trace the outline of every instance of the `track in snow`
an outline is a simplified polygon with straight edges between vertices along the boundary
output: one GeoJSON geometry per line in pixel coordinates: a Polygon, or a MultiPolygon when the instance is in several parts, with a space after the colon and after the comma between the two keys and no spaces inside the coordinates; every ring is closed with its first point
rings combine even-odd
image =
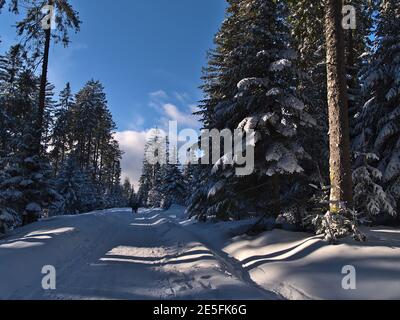
{"type": "Polygon", "coordinates": [[[20,229],[10,238],[0,241],[0,299],[276,299],[280,297],[256,286],[250,279],[248,275],[235,261],[224,254],[210,249],[192,234],[174,223],[161,211],[144,210],[137,215],[133,215],[129,210],[117,209],[77,216],[59,217],[31,225],[20,229]],[[41,271],[44,265],[54,265],[57,272],[57,289],[53,291],[44,291],[41,287],[42,276],[41,271]]]}

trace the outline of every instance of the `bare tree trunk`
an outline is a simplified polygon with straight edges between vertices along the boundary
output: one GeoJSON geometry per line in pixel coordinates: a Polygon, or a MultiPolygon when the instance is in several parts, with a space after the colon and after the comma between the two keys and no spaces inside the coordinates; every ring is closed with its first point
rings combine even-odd
{"type": "Polygon", "coordinates": [[[347,90],[345,72],[345,58],[343,30],[341,24],[342,0],[326,0],[326,14],[325,18],[326,36],[327,66],[327,78],[328,100],[330,149],[330,153],[331,205],[331,212],[336,213],[340,211],[340,205],[343,203],[350,208],[353,204],[351,168],[350,150],[349,123],[347,90]]]}
{"type": "MultiPolygon", "coordinates": [[[[43,58],[42,69],[41,77],[40,82],[39,101],[36,128],[36,136],[37,134],[36,141],[36,154],[41,154],[41,142],[42,138],[45,108],[46,93],[47,77],[49,57],[50,44],[51,40],[51,28],[45,30],[45,41],[43,58]]],[[[53,0],[49,0],[49,5],[53,5],[53,0]]]]}

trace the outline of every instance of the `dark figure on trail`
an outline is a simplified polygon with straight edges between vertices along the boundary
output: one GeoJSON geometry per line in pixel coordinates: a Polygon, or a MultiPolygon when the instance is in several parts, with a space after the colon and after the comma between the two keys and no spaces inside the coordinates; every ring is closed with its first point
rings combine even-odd
{"type": "Polygon", "coordinates": [[[139,205],[139,203],[135,196],[132,196],[129,201],[129,205],[132,209],[133,214],[134,213],[138,213],[139,205]]]}

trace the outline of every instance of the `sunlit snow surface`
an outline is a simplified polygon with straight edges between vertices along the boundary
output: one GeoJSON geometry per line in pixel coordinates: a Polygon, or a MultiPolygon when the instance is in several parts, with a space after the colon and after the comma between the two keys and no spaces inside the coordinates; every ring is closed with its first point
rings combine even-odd
{"type": "Polygon", "coordinates": [[[240,235],[252,225],[253,220],[223,223],[200,223],[185,218],[184,208],[175,206],[170,211],[152,210],[143,210],[135,216],[129,209],[116,209],[90,213],[78,216],[68,216],[52,218],[16,230],[7,238],[0,241],[0,299],[283,299],[400,299],[400,230],[382,227],[365,229],[370,241],[362,244],[346,239],[338,246],[330,246],[319,237],[277,230],[252,237],[240,235]],[[57,288],[53,291],[44,291],[41,286],[42,277],[41,270],[44,265],[54,265],[57,272],[57,288]],[[342,285],[342,269],[346,264],[356,267],[357,290],[343,290],[342,285]]]}

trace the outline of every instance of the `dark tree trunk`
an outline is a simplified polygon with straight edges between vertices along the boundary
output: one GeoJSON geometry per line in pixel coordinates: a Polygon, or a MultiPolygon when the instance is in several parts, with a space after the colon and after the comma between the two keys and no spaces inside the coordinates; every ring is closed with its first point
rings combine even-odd
{"type": "Polygon", "coordinates": [[[345,58],[343,30],[341,24],[342,0],[326,0],[326,15],[325,19],[326,35],[327,67],[328,110],[329,114],[330,159],[331,199],[331,212],[336,213],[340,211],[340,204],[344,203],[348,207],[353,206],[351,167],[349,128],[348,102],[345,72],[345,58]]]}
{"type": "Polygon", "coordinates": [[[46,94],[47,74],[48,70],[49,54],[51,38],[51,28],[45,30],[45,42],[42,69],[40,84],[39,100],[37,120],[36,127],[37,133],[36,142],[36,154],[41,154],[41,145],[43,130],[45,107],[46,94]]]}

